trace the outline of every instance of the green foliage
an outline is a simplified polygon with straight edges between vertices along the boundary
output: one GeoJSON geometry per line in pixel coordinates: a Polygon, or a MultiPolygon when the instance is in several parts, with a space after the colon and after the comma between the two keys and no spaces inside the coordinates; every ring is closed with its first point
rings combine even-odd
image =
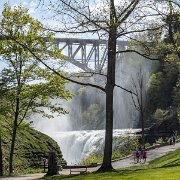
{"type": "Polygon", "coordinates": [[[26,9],[22,6],[15,6],[11,8],[7,3],[4,5],[4,9],[2,13],[1,29],[2,39],[0,43],[1,45],[0,52],[2,55],[9,56],[11,50],[15,56],[16,52],[20,52],[22,57],[25,56],[23,57],[33,58],[32,53],[33,52],[37,56],[42,58],[40,59],[46,59],[50,57],[53,58],[51,57],[61,58],[61,51],[56,49],[58,48],[54,45],[52,45],[47,54],[47,49],[45,40],[45,38],[47,42],[54,42],[54,41],[53,35],[55,34],[44,30],[43,25],[38,21],[34,19],[28,14],[28,10],[26,9]],[[22,47],[26,45],[31,52],[27,51],[28,50],[22,47]]]}
{"type": "Polygon", "coordinates": [[[100,111],[100,108],[98,104],[91,104],[86,111],[84,111],[82,115],[84,120],[89,122],[91,120],[95,118],[100,111]]]}
{"type": "Polygon", "coordinates": [[[179,38],[180,40],[179,21],[180,17],[177,9],[173,8],[172,2],[168,1],[168,5],[170,10],[169,14],[164,15],[162,18],[165,24],[165,28],[160,29],[160,28],[155,29],[160,25],[156,23],[152,23],[151,28],[157,30],[150,30],[137,37],[136,36],[136,41],[131,42],[132,46],[138,48],[142,54],[159,59],[159,67],[156,72],[151,75],[149,83],[149,110],[151,114],[158,108],[165,109],[169,107],[169,106],[173,106],[177,107],[179,103],[180,96],[179,83],[180,80],[179,75],[179,69],[180,47],[180,43],[179,38]]]}
{"type": "Polygon", "coordinates": [[[157,119],[161,119],[165,117],[167,115],[168,111],[167,110],[157,109],[154,114],[154,118],[157,119]]]}
{"type": "MultiPolygon", "coordinates": [[[[172,4],[173,3],[169,2],[168,3],[170,9],[170,13],[163,17],[163,20],[166,24],[167,30],[165,30],[166,34],[164,38],[165,39],[159,38],[159,40],[153,48],[156,49],[157,55],[160,59],[161,61],[161,65],[157,73],[156,73],[151,76],[150,83],[150,102],[152,111],[153,111],[157,108],[166,108],[170,106],[174,106],[177,107],[179,102],[179,80],[180,82],[179,73],[179,68],[180,48],[180,44],[179,37],[180,39],[179,23],[180,15],[179,17],[179,12],[175,9],[174,9],[172,4]]],[[[164,32],[163,30],[162,30],[161,31],[162,36],[164,32]]]]}
{"type": "Polygon", "coordinates": [[[113,150],[114,152],[112,154],[112,159],[115,159],[120,158],[124,156],[126,156],[132,153],[132,151],[136,148],[134,147],[138,147],[139,143],[138,142],[138,137],[131,135],[133,136],[128,135],[124,135],[126,136],[118,137],[113,138],[113,141],[116,142],[114,146],[113,145],[113,150]]]}
{"type": "Polygon", "coordinates": [[[156,144],[162,144],[164,141],[162,137],[161,137],[157,139],[155,143],[156,144]]]}
{"type": "MultiPolygon", "coordinates": [[[[175,89],[178,79],[178,68],[176,65],[176,64],[164,62],[162,68],[159,72],[152,74],[152,76],[150,78],[149,97],[150,101],[150,105],[153,110],[158,107],[161,108],[166,108],[174,104],[174,102],[177,96],[175,93],[175,89]]],[[[176,94],[178,90],[176,88],[176,94]]]]}
{"type": "MultiPolygon", "coordinates": [[[[18,110],[18,122],[19,124],[32,113],[41,113],[45,116],[50,118],[51,116],[46,113],[41,107],[45,107],[49,109],[52,113],[56,112],[61,114],[68,113],[58,104],[53,104],[51,99],[56,98],[68,99],[73,96],[68,91],[64,89],[64,85],[67,81],[52,73],[50,70],[40,67],[38,62],[31,52],[33,52],[39,57],[47,61],[47,59],[55,57],[54,54],[60,56],[60,50],[58,55],[56,53],[54,49],[47,51],[46,43],[43,38],[45,38],[49,42],[53,42],[53,34],[45,31],[41,23],[31,17],[30,16],[25,8],[21,6],[19,6],[12,8],[7,4],[5,4],[4,9],[2,13],[3,16],[1,26],[3,35],[0,44],[1,54],[3,57],[5,63],[8,64],[8,68],[3,69],[1,73],[0,81],[2,82],[1,91],[2,92],[1,97],[5,99],[2,103],[2,108],[1,112],[5,114],[9,113],[10,118],[13,119],[15,116],[17,104],[19,101],[18,110]],[[25,48],[21,45],[25,45],[32,51],[30,52],[25,48]]],[[[63,72],[57,71],[61,74],[63,72]]]]}
{"type": "Polygon", "coordinates": [[[178,74],[176,85],[174,86],[173,93],[173,106],[174,104],[177,108],[180,103],[180,74],[178,74]]]}
{"type": "MultiPolygon", "coordinates": [[[[113,144],[112,160],[118,159],[122,157],[126,156],[132,153],[132,152],[138,145],[138,138],[134,136],[125,136],[121,137],[115,137],[113,138],[113,142],[115,142],[114,146],[113,144]]],[[[82,160],[82,162],[80,164],[88,165],[87,164],[95,163],[99,162],[98,163],[102,162],[103,158],[103,156],[102,152],[94,152],[86,158],[82,160]]]]}
{"type": "Polygon", "coordinates": [[[88,165],[92,163],[102,162],[103,158],[103,155],[101,154],[93,154],[95,155],[91,155],[84,159],[80,162],[80,165],[88,165]]]}
{"type": "MultiPolygon", "coordinates": [[[[32,69],[31,74],[33,77],[34,75],[34,79],[31,83],[31,79],[27,78],[24,78],[24,79],[20,86],[15,82],[14,83],[11,81],[5,82],[4,79],[8,78],[9,75],[12,78],[13,75],[12,72],[7,74],[8,70],[4,69],[1,73],[1,79],[3,83],[5,84],[1,87],[7,90],[1,95],[6,99],[6,103],[2,102],[4,108],[10,112],[11,112],[11,118],[13,118],[14,117],[13,112],[16,105],[16,103],[15,99],[19,98],[20,103],[19,110],[19,122],[23,120],[33,113],[42,113],[42,114],[47,117],[51,117],[42,109],[38,109],[41,107],[45,107],[49,109],[52,113],[56,112],[60,114],[68,113],[58,104],[59,103],[53,104],[51,99],[57,98],[68,99],[72,97],[72,95],[66,90],[63,87],[66,82],[66,81],[55,75],[47,69],[34,68],[34,72],[32,69]],[[41,81],[35,82],[33,81],[41,79],[41,81]],[[11,86],[12,88],[9,87],[11,86]]],[[[15,77],[13,80],[16,81],[15,77]]]]}

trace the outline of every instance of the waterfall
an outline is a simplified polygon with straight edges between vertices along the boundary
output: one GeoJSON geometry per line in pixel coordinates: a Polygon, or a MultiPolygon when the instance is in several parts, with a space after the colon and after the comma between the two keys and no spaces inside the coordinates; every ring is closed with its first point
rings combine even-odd
{"type": "MultiPolygon", "coordinates": [[[[62,104],[70,113],[66,115],[59,115],[53,114],[55,119],[48,119],[44,118],[39,115],[35,115],[30,119],[34,121],[33,126],[38,130],[45,133],[50,136],[57,141],[60,146],[65,159],[69,164],[78,162],[89,155],[95,151],[102,151],[104,142],[105,116],[105,94],[95,89],[87,87],[83,88],[75,84],[70,83],[67,87],[72,93],[76,94],[73,99],[67,102],[63,100],[62,104]],[[97,113],[95,113],[94,107],[96,108],[96,106],[91,106],[95,102],[98,108],[97,113]],[[88,119],[89,111],[94,115],[88,119]],[[85,115],[87,116],[85,121],[85,115]]],[[[133,104],[130,94],[115,86],[114,93],[114,136],[120,136],[127,131],[122,129],[137,128],[138,126],[139,116],[133,104]]],[[[136,54],[132,53],[122,55],[117,59],[116,66],[116,84],[121,86],[129,90],[132,90],[132,82],[131,84],[132,77],[135,78],[140,68],[146,73],[146,82],[148,82],[149,75],[153,69],[156,65],[154,62],[147,60],[136,54]]],[[[59,99],[55,99],[52,101],[62,101],[59,99]]],[[[101,79],[102,82],[95,82],[103,84],[103,79],[101,79]]],[[[136,131],[131,129],[129,131],[134,132],[136,131]]]]}
{"type": "MultiPolygon", "coordinates": [[[[49,134],[52,138],[56,140],[61,148],[64,157],[68,163],[69,165],[78,163],[86,157],[94,153],[100,152],[100,154],[103,150],[104,140],[104,130],[88,130],[84,131],[73,131],[57,132],[49,134]]],[[[124,135],[132,134],[139,131],[139,129],[124,129],[122,130],[114,130],[113,135],[113,137],[118,137],[124,135]]]]}

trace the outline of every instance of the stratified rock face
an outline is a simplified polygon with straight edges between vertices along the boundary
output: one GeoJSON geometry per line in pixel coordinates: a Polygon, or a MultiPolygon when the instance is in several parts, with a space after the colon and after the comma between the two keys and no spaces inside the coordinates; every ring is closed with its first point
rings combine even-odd
{"type": "MultiPolygon", "coordinates": [[[[58,164],[66,164],[66,161],[63,159],[62,154],[58,145],[53,139],[46,135],[29,127],[30,126],[26,126],[22,128],[18,132],[17,136],[15,150],[14,159],[14,163],[13,163],[15,172],[17,170],[29,168],[35,168],[42,167],[43,163],[43,160],[48,158],[49,151],[50,152],[55,152],[57,157],[58,164]]],[[[7,169],[8,165],[8,161],[10,148],[10,136],[8,132],[3,140],[3,149],[4,169],[7,169]]]]}

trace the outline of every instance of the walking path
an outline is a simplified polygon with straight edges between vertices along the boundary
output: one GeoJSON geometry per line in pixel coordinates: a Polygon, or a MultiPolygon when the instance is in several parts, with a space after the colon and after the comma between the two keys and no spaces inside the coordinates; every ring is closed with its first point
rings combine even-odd
{"type": "MultiPolygon", "coordinates": [[[[167,154],[175,150],[180,148],[180,141],[178,144],[177,142],[175,146],[173,145],[169,145],[149,150],[148,152],[147,150],[147,161],[146,161],[147,163],[152,160],[158,158],[167,154]]],[[[112,164],[115,169],[120,168],[131,167],[129,166],[139,165],[139,163],[137,164],[135,164],[132,155],[131,157],[123,159],[119,161],[113,162],[112,164]]]]}
{"type": "MultiPolygon", "coordinates": [[[[147,163],[151,160],[152,160],[165,155],[177,149],[180,149],[180,142],[177,142],[175,146],[173,145],[169,145],[149,150],[147,153],[147,163]]],[[[135,164],[132,156],[113,162],[112,164],[115,169],[120,168],[131,167],[129,166],[139,165],[139,163],[137,164],[135,164]]],[[[29,174],[16,177],[1,178],[3,179],[1,180],[29,180],[42,178],[45,174],[46,173],[38,173],[34,174],[29,174]]],[[[67,175],[69,175],[69,171],[70,170],[66,169],[62,171],[60,171],[60,174],[67,175]]],[[[93,168],[88,168],[88,171],[91,172],[95,171],[100,167],[97,167],[93,168]]]]}

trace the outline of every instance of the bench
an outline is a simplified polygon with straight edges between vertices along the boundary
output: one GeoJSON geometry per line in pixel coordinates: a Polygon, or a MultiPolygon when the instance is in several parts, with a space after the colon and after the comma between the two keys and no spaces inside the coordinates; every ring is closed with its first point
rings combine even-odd
{"type": "Polygon", "coordinates": [[[75,166],[70,165],[72,166],[66,166],[62,168],[65,169],[70,169],[70,174],[71,176],[72,172],[79,172],[80,174],[87,173],[87,170],[88,166],[74,165],[75,166]]]}
{"type": "Polygon", "coordinates": [[[63,167],[63,169],[70,169],[70,175],[74,172],[79,172],[80,174],[87,173],[87,168],[97,167],[97,163],[92,163],[89,165],[68,165],[63,167]]]}

